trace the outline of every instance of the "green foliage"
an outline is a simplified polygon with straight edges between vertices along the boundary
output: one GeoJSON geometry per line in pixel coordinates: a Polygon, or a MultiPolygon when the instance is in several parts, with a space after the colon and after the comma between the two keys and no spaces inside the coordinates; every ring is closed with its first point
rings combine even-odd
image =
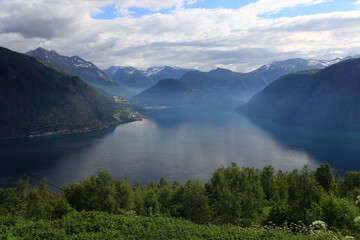
{"type": "Polygon", "coordinates": [[[333,194],[325,195],[317,206],[314,206],[311,217],[313,221],[320,219],[327,223],[329,226],[334,227],[341,229],[345,228],[354,229],[355,227],[355,223],[354,219],[358,216],[359,212],[355,205],[354,205],[347,200],[343,198],[338,198],[333,194]]]}
{"type": "Polygon", "coordinates": [[[16,237],[26,238],[32,234],[41,238],[65,238],[69,236],[80,239],[117,238],[137,238],[141,236],[148,239],[165,238],[173,238],[183,226],[186,226],[178,239],[205,239],[214,233],[215,239],[224,239],[219,236],[237,236],[250,239],[266,238],[271,239],[284,239],[296,237],[291,234],[305,235],[310,238],[316,235],[316,239],[329,239],[336,232],[359,237],[360,224],[359,209],[355,203],[356,197],[352,197],[358,189],[357,180],[358,176],[357,172],[346,173],[344,179],[333,180],[330,165],[322,165],[313,172],[306,165],[300,170],[296,169],[290,172],[275,171],[270,165],[260,170],[247,167],[239,168],[235,163],[228,167],[222,167],[214,171],[212,178],[205,185],[199,180],[190,178],[183,184],[176,181],[170,186],[163,177],[158,184],[153,182],[146,186],[142,186],[138,183],[131,185],[129,179],[115,180],[108,171],[100,171],[81,182],[74,182],[64,188],[59,194],[49,192],[45,180],[34,188],[29,188],[29,180],[19,180],[16,188],[0,189],[0,219],[5,227],[0,230],[0,234],[7,234],[7,238],[16,237]],[[308,228],[318,222],[324,222],[326,228],[319,230],[308,228]],[[172,217],[185,219],[205,226],[197,226],[185,221],[160,217],[172,217]],[[44,229],[37,234],[34,228],[44,229]],[[122,217],[104,213],[122,214],[122,217]],[[214,224],[228,227],[216,227],[208,224],[214,224]],[[248,227],[239,228],[234,226],[248,227]]]}
{"type": "Polygon", "coordinates": [[[205,194],[205,190],[203,185],[198,179],[194,180],[189,178],[186,182],[182,192],[180,196],[181,208],[182,216],[186,219],[193,221],[200,224],[208,223],[211,218],[211,211],[210,207],[208,203],[208,198],[205,194]]]}
{"type": "Polygon", "coordinates": [[[316,169],[315,174],[315,178],[318,183],[328,192],[333,191],[331,192],[335,191],[335,183],[333,175],[331,169],[330,164],[326,163],[328,164],[321,164],[319,168],[316,169]]]}
{"type": "Polygon", "coordinates": [[[117,212],[118,210],[115,181],[109,172],[105,171],[100,171],[95,175],[91,176],[81,183],[73,182],[69,187],[65,187],[63,191],[65,197],[68,201],[75,209],[79,211],[84,210],[90,211],[91,210],[95,210],[111,212],[117,212]]]}
{"type": "Polygon", "coordinates": [[[101,129],[113,124],[138,120],[144,117],[142,109],[133,103],[126,101],[116,102],[113,96],[107,94],[99,89],[92,87],[88,85],[78,77],[65,73],[39,59],[5,49],[0,47],[0,111],[2,115],[0,119],[0,138],[7,137],[34,135],[44,135],[58,133],[63,133],[101,129]]]}
{"type": "Polygon", "coordinates": [[[344,174],[344,181],[340,184],[342,184],[342,195],[347,197],[350,199],[354,199],[359,195],[360,191],[360,172],[354,171],[349,171],[344,174]]]}
{"type": "Polygon", "coordinates": [[[264,194],[265,194],[266,200],[270,201],[275,199],[276,189],[275,191],[276,186],[275,182],[274,169],[272,166],[267,166],[265,167],[264,167],[260,174],[261,183],[264,194]]]}
{"type": "Polygon", "coordinates": [[[130,184],[128,180],[128,179],[125,178],[121,181],[116,181],[114,182],[115,186],[115,200],[117,203],[119,208],[125,210],[130,210],[134,209],[134,195],[130,184]]]}
{"type": "Polygon", "coordinates": [[[145,190],[146,194],[145,195],[144,207],[146,212],[148,216],[159,215],[161,206],[160,207],[160,203],[158,200],[158,186],[153,182],[151,182],[147,190],[145,190]]]}
{"type": "Polygon", "coordinates": [[[161,208],[160,209],[161,215],[166,216],[170,216],[170,211],[171,205],[170,207],[172,196],[173,196],[173,192],[166,180],[162,177],[159,183],[158,188],[159,186],[158,196],[158,200],[160,204],[161,208]]]}
{"type": "MultiPolygon", "coordinates": [[[[157,217],[132,217],[101,212],[74,212],[61,219],[50,222],[23,220],[11,217],[0,217],[0,238],[3,239],[187,239],[212,239],[216,240],[225,239],[242,239],[246,240],[267,239],[309,239],[333,239],[336,235],[323,232],[311,235],[295,235],[288,231],[283,229],[244,228],[233,226],[229,226],[197,225],[188,221],[176,219],[157,217]]],[[[337,235],[338,239],[342,239],[341,235],[337,235]]]]}
{"type": "Polygon", "coordinates": [[[226,223],[238,224],[247,226],[259,222],[262,212],[262,208],[264,205],[265,196],[262,187],[259,172],[252,168],[244,168],[240,169],[234,162],[231,167],[225,168],[223,167],[215,171],[207,187],[209,193],[210,203],[214,211],[215,219],[214,218],[215,223],[223,224],[226,223]]]}
{"type": "Polygon", "coordinates": [[[29,180],[24,180],[20,179],[17,183],[16,188],[10,188],[0,191],[0,212],[1,216],[11,215],[12,216],[16,216],[27,219],[38,220],[51,220],[60,218],[68,213],[73,211],[73,209],[65,199],[60,195],[53,193],[49,192],[46,182],[44,181],[39,182],[38,186],[29,190],[29,180]]]}

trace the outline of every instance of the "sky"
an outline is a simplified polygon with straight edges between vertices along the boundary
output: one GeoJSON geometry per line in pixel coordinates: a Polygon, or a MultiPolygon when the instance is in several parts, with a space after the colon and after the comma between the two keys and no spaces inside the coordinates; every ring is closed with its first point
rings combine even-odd
{"type": "Polygon", "coordinates": [[[176,66],[184,68],[194,68],[205,71],[219,67],[227,68],[234,71],[247,72],[270,62],[300,57],[310,59],[329,59],[360,54],[360,0],[0,0],[0,46],[23,53],[40,47],[56,51],[60,54],[68,56],[76,55],[92,62],[103,69],[112,65],[121,66],[131,66],[142,69],[154,66],[176,66]]]}

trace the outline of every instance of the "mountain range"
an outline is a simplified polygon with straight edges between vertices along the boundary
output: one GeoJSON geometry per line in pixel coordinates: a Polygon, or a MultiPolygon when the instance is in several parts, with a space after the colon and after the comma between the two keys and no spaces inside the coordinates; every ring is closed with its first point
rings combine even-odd
{"type": "Polygon", "coordinates": [[[141,108],[125,99],[116,96],[112,96],[99,89],[90,86],[77,76],[74,76],[37,57],[33,57],[29,55],[22,54],[0,47],[0,138],[34,135],[48,135],[56,133],[63,133],[84,131],[104,128],[110,125],[118,123],[137,120],[143,117],[141,108]]]}
{"type": "Polygon", "coordinates": [[[360,128],[360,58],[341,61],[322,70],[310,70],[286,75],[281,77],[269,85],[263,90],[250,99],[248,103],[237,108],[237,111],[241,112],[251,117],[257,117],[269,119],[280,122],[306,126],[352,128],[360,128]]]}
{"type": "Polygon", "coordinates": [[[129,97],[134,95],[130,91],[120,84],[116,82],[108,76],[101,70],[91,62],[85,60],[78,56],[74,56],[70,57],[61,55],[54,50],[49,51],[43,48],[39,47],[39,48],[27,52],[26,54],[33,56],[39,57],[48,62],[52,64],[58,68],[66,71],[71,74],[79,77],[87,83],[91,85],[99,88],[111,94],[124,97],[129,97]]]}
{"type": "Polygon", "coordinates": [[[135,68],[131,67],[122,67],[112,66],[105,70],[104,71],[105,73],[118,83],[123,85],[128,88],[138,93],[148,88],[153,86],[160,80],[169,78],[178,79],[184,74],[189,71],[196,71],[192,69],[185,69],[174,67],[167,66],[157,67],[152,67],[145,70],[139,70],[135,68]]]}
{"type": "MultiPolygon", "coordinates": [[[[265,65],[251,72],[245,73],[234,72],[226,69],[220,68],[215,69],[208,72],[194,71],[187,71],[179,80],[185,84],[188,89],[192,89],[192,92],[186,94],[172,91],[168,93],[166,89],[163,85],[156,85],[133,98],[137,102],[148,106],[157,105],[163,102],[166,106],[166,101],[163,100],[165,95],[169,98],[174,94],[174,98],[178,98],[178,94],[184,96],[183,101],[176,101],[181,105],[192,105],[196,104],[201,105],[220,106],[233,108],[248,101],[253,95],[260,91],[266,86],[284,74],[310,69],[319,69],[341,61],[339,58],[328,61],[296,58],[283,61],[280,61],[265,65]]],[[[167,84],[168,88],[172,88],[171,83],[178,84],[177,82],[173,81],[167,84]]],[[[179,91],[183,91],[182,87],[179,91]]]]}
{"type": "Polygon", "coordinates": [[[159,81],[156,85],[144,91],[138,95],[132,98],[132,100],[138,103],[143,106],[149,107],[150,106],[183,106],[191,104],[195,99],[194,90],[186,84],[176,79],[163,79],[159,81]]]}

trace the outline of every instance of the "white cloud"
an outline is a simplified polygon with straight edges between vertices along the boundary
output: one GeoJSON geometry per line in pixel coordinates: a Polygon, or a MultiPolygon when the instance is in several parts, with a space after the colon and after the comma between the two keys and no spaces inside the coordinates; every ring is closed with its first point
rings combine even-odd
{"type": "Polygon", "coordinates": [[[262,0],[238,9],[185,9],[181,7],[192,2],[183,0],[153,1],[118,0],[116,3],[123,9],[133,6],[157,9],[179,7],[167,14],[156,13],[138,18],[126,16],[108,20],[92,19],[91,15],[101,7],[115,2],[110,0],[96,1],[89,0],[75,1],[65,0],[61,1],[51,0],[1,0],[0,5],[0,45],[22,52],[41,46],[48,49],[54,49],[63,55],[78,55],[92,61],[103,69],[113,64],[120,65],[130,65],[143,68],[156,65],[174,65],[182,67],[195,67],[205,70],[218,66],[227,66],[234,70],[245,71],[271,61],[295,57],[317,56],[316,58],[331,58],[342,52],[346,55],[360,52],[360,37],[353,34],[360,31],[360,11],[341,12],[282,18],[263,18],[262,15],[277,12],[290,7],[318,4],[322,0],[262,0]]]}
{"type": "Polygon", "coordinates": [[[355,2],[355,4],[360,5],[360,0],[359,0],[355,2]]]}
{"type": "Polygon", "coordinates": [[[118,6],[119,9],[125,9],[133,7],[144,8],[149,9],[155,11],[163,9],[167,9],[175,7],[179,8],[185,5],[190,5],[195,3],[199,0],[112,0],[114,1],[106,0],[101,0],[103,1],[95,0],[84,0],[86,1],[96,3],[103,5],[114,3],[118,6]]]}

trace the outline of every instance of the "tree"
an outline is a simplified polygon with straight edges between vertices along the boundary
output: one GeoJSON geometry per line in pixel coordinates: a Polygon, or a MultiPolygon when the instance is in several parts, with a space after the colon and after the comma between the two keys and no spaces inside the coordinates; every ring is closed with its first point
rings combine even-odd
{"type": "Polygon", "coordinates": [[[324,188],[326,192],[334,192],[336,188],[335,182],[334,180],[332,171],[329,163],[325,164],[321,164],[320,167],[315,170],[315,174],[314,175],[317,182],[324,188]]]}
{"type": "Polygon", "coordinates": [[[188,179],[185,184],[180,199],[183,216],[184,218],[200,224],[208,223],[211,219],[211,210],[209,205],[207,196],[205,194],[205,190],[203,184],[198,179],[194,180],[192,179],[188,179]]]}
{"type": "Polygon", "coordinates": [[[244,168],[240,169],[234,162],[231,167],[217,169],[213,174],[213,176],[207,186],[207,190],[209,194],[210,205],[214,211],[214,221],[217,223],[227,223],[238,224],[246,226],[260,222],[262,216],[265,196],[262,189],[259,172],[252,168],[244,168]]]}
{"type": "Polygon", "coordinates": [[[275,195],[275,185],[274,168],[270,165],[264,167],[260,174],[260,177],[263,191],[265,195],[267,200],[271,200],[274,199],[275,195]]]}
{"type": "Polygon", "coordinates": [[[0,187],[0,215],[5,215],[9,214],[18,215],[22,215],[24,206],[21,204],[21,200],[18,195],[16,190],[14,188],[2,189],[0,187]]]}
{"type": "Polygon", "coordinates": [[[146,187],[145,187],[142,189],[139,182],[136,182],[132,187],[133,196],[134,202],[134,209],[138,215],[144,215],[146,214],[144,205],[146,192],[146,187]]]}
{"type": "Polygon", "coordinates": [[[158,200],[161,206],[160,209],[161,214],[165,216],[170,216],[171,201],[173,192],[169,185],[163,176],[160,181],[158,186],[159,190],[158,195],[158,200]]]}
{"type": "Polygon", "coordinates": [[[314,204],[313,209],[309,212],[309,216],[311,217],[310,221],[314,221],[320,219],[330,226],[335,227],[340,230],[346,228],[350,229],[354,227],[355,224],[354,219],[359,215],[359,211],[354,204],[349,202],[347,199],[338,197],[332,193],[323,196],[321,200],[318,204],[314,204]]]}
{"type": "Polygon", "coordinates": [[[349,171],[344,174],[344,180],[342,183],[341,188],[342,186],[341,192],[342,190],[342,196],[344,196],[348,198],[350,200],[354,200],[359,194],[360,196],[360,172],[358,171],[349,171]]]}
{"type": "Polygon", "coordinates": [[[299,171],[296,169],[288,175],[289,193],[288,203],[287,203],[290,208],[290,212],[288,214],[289,219],[294,222],[303,221],[309,224],[312,222],[307,222],[306,216],[307,212],[312,208],[313,204],[318,204],[325,193],[324,189],[323,189],[315,179],[314,174],[309,168],[307,164],[299,171]]]}
{"type": "Polygon", "coordinates": [[[146,191],[144,205],[145,210],[148,216],[157,215],[160,213],[160,208],[161,206],[158,200],[158,189],[157,185],[153,182],[151,182],[148,187],[146,191]]]}
{"type": "Polygon", "coordinates": [[[119,209],[128,210],[133,210],[134,208],[134,196],[133,191],[128,179],[127,178],[123,178],[121,181],[117,180],[114,181],[115,189],[116,193],[115,194],[115,200],[119,209]]]}
{"type": "Polygon", "coordinates": [[[53,213],[55,209],[56,203],[56,195],[49,192],[47,184],[45,180],[40,182],[39,183],[37,187],[38,188],[31,189],[28,194],[26,204],[27,202],[25,213],[25,217],[29,219],[36,219],[34,220],[45,219],[50,220],[54,218],[53,213]]]}
{"type": "Polygon", "coordinates": [[[80,182],[74,182],[68,187],[64,188],[63,192],[65,197],[72,207],[79,211],[84,210],[92,210],[112,212],[117,212],[119,209],[118,205],[116,201],[116,190],[114,182],[113,177],[108,171],[98,171],[96,175],[92,175],[84,181],[80,182]]]}

